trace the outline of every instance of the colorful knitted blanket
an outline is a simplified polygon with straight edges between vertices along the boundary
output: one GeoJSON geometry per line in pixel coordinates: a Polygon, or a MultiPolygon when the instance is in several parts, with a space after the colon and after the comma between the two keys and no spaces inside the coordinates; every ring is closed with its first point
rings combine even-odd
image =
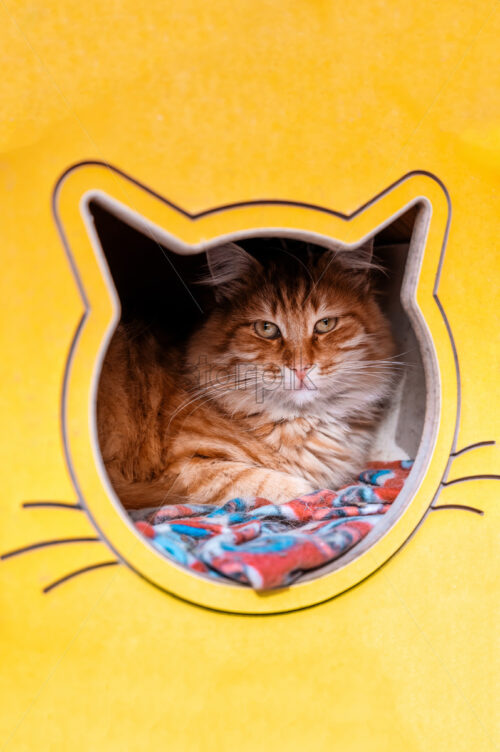
{"type": "Polygon", "coordinates": [[[221,506],[192,504],[174,505],[132,511],[131,515],[139,531],[159,550],[177,562],[194,571],[219,579],[228,579],[262,590],[287,586],[305,572],[324,565],[338,558],[360,542],[374,527],[397,497],[412,466],[412,460],[383,463],[372,463],[361,473],[357,484],[346,486],[337,491],[321,490],[277,506],[262,498],[245,499],[235,498],[221,506]]]}

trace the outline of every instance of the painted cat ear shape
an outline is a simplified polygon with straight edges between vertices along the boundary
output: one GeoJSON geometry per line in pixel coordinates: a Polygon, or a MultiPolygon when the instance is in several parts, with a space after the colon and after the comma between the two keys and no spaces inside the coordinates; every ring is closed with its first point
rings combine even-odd
{"type": "Polygon", "coordinates": [[[215,297],[217,301],[233,296],[249,274],[255,274],[261,267],[258,261],[240,246],[234,243],[229,243],[208,249],[206,253],[209,274],[198,282],[215,287],[215,297]]]}

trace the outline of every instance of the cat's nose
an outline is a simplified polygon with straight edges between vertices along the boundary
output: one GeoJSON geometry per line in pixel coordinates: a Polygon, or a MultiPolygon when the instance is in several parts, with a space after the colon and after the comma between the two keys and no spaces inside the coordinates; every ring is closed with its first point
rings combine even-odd
{"type": "Polygon", "coordinates": [[[309,371],[313,368],[313,364],[308,364],[308,365],[300,367],[301,368],[291,368],[291,370],[295,372],[296,375],[300,382],[303,382],[305,378],[309,371]]]}

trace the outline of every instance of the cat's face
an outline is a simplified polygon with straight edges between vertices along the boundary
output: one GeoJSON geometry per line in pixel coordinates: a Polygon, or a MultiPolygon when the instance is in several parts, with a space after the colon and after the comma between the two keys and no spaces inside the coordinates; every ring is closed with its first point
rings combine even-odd
{"type": "Polygon", "coordinates": [[[389,327],[370,290],[366,269],[348,269],[329,253],[310,253],[299,259],[285,252],[278,252],[260,263],[237,246],[232,245],[213,250],[211,259],[212,281],[217,292],[218,305],[192,340],[189,353],[189,365],[199,370],[200,389],[213,399],[222,401],[226,408],[251,414],[266,411],[276,419],[329,409],[341,415],[345,408],[382,400],[390,390],[394,347],[389,327]]]}

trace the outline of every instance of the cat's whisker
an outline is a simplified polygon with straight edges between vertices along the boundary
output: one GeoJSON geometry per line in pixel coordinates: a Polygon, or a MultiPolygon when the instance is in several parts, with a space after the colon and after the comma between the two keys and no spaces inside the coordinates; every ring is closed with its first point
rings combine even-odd
{"type": "Polygon", "coordinates": [[[322,372],[328,374],[332,373],[345,374],[359,374],[376,372],[386,374],[394,374],[398,371],[392,367],[380,365],[365,366],[367,365],[359,366],[351,366],[345,364],[332,367],[330,370],[322,372]]]}
{"type": "MultiPolygon", "coordinates": [[[[203,392],[181,404],[174,412],[171,416],[168,424],[167,425],[167,431],[168,431],[172,422],[177,415],[192,404],[210,394],[211,396],[204,402],[197,407],[200,407],[207,402],[217,396],[220,397],[233,392],[233,391],[239,387],[226,388],[228,386],[220,384],[207,389],[203,392]]],[[[257,385],[257,381],[252,385],[257,385]]],[[[249,379],[247,383],[251,383],[249,379]]]]}
{"type": "Polygon", "coordinates": [[[345,369],[340,369],[336,372],[346,374],[364,374],[368,375],[381,374],[388,376],[395,376],[397,372],[395,369],[390,368],[386,368],[379,366],[373,366],[366,368],[345,369]]]}
{"type": "Polygon", "coordinates": [[[3,553],[0,555],[0,559],[5,560],[26,553],[44,548],[60,545],[75,543],[102,542],[100,538],[95,536],[85,536],[83,537],[79,537],[59,539],[54,539],[46,541],[42,541],[3,553]]]}
{"type": "Polygon", "coordinates": [[[390,378],[394,378],[396,374],[393,370],[374,368],[370,369],[354,369],[350,370],[346,369],[336,369],[330,373],[335,375],[342,376],[382,376],[390,378]]]}
{"type": "Polygon", "coordinates": [[[348,376],[375,376],[394,377],[396,375],[392,369],[384,369],[376,368],[369,369],[361,368],[357,369],[335,368],[330,371],[325,371],[323,374],[329,376],[333,374],[339,377],[348,376]]]}
{"type": "Polygon", "coordinates": [[[257,381],[249,381],[243,382],[239,381],[237,386],[229,386],[226,384],[219,384],[204,388],[198,391],[198,394],[191,399],[188,400],[179,407],[173,415],[172,419],[176,413],[180,411],[190,404],[198,399],[211,394],[215,395],[224,391],[229,393],[243,389],[242,384],[244,383],[244,388],[247,389],[250,387],[257,386],[259,382],[257,381]]]}
{"type": "Polygon", "coordinates": [[[110,560],[91,565],[89,565],[73,571],[59,578],[43,588],[43,593],[47,594],[56,587],[80,575],[99,569],[120,564],[119,560],[110,560]]]}
{"type": "MultiPolygon", "coordinates": [[[[229,382],[233,382],[233,389],[241,388],[241,385],[254,382],[258,383],[259,379],[257,375],[253,373],[249,376],[232,378],[219,382],[210,382],[202,386],[196,386],[190,389],[184,390],[188,393],[200,392],[210,389],[210,388],[227,387],[229,382]]],[[[262,372],[264,374],[264,368],[262,372]]]]}
{"type": "MultiPolygon", "coordinates": [[[[206,399],[200,404],[195,407],[184,419],[182,426],[184,425],[187,419],[199,409],[217,397],[219,398],[224,396],[232,392],[232,390],[228,390],[222,394],[218,393],[216,395],[212,395],[206,399]]],[[[193,400],[188,404],[192,404],[197,400],[193,400]]]]}
{"type": "Polygon", "coordinates": [[[466,446],[456,451],[451,453],[451,457],[455,458],[463,454],[473,450],[487,446],[493,446],[496,442],[493,440],[486,440],[484,441],[480,441],[466,446]]]}
{"type": "Polygon", "coordinates": [[[373,365],[383,365],[389,367],[387,368],[404,367],[411,366],[412,364],[405,363],[398,361],[390,361],[387,359],[382,360],[370,360],[362,361],[356,360],[346,361],[346,365],[357,365],[365,367],[369,367],[373,365]]]}
{"type": "MultiPolygon", "coordinates": [[[[417,348],[409,348],[408,350],[397,353],[391,356],[387,356],[384,360],[396,360],[401,357],[405,355],[413,353],[417,351],[417,348]]],[[[378,345],[379,340],[377,335],[368,334],[364,336],[376,345],[378,345]]]]}
{"type": "Polygon", "coordinates": [[[82,505],[68,502],[46,501],[27,501],[22,503],[22,508],[55,508],[68,509],[73,510],[82,511],[83,509],[82,505]]]}
{"type": "Polygon", "coordinates": [[[192,404],[203,398],[206,395],[200,394],[193,398],[188,400],[183,403],[174,411],[170,417],[169,421],[166,428],[168,432],[173,421],[177,415],[192,404]]]}

